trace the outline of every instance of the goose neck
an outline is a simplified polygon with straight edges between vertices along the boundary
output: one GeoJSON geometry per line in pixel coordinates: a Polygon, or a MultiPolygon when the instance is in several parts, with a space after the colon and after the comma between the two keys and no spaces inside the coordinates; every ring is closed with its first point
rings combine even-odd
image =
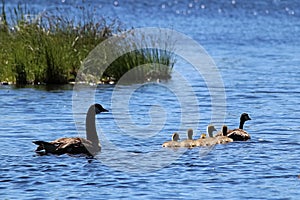
{"type": "Polygon", "coordinates": [[[240,120],[240,122],[239,129],[243,129],[243,128],[245,121],[244,120],[240,120]]]}
{"type": "Polygon", "coordinates": [[[89,139],[92,143],[97,144],[99,143],[98,134],[97,136],[95,121],[95,110],[92,106],[88,111],[86,118],[86,136],[88,141],[89,139]]]}

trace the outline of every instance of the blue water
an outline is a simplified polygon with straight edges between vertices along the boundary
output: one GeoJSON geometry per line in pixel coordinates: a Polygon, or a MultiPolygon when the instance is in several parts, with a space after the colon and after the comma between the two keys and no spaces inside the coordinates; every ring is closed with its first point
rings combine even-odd
{"type": "MultiPolygon", "coordinates": [[[[197,148],[189,150],[169,151],[160,147],[163,142],[170,139],[172,132],[179,131],[183,139],[187,128],[193,128],[197,138],[205,129],[207,124],[211,123],[212,106],[210,94],[204,79],[187,63],[179,58],[173,70],[187,78],[190,88],[183,87],[181,81],[174,78],[167,82],[120,86],[116,88],[112,86],[86,87],[82,99],[88,103],[95,92],[95,101],[101,104],[111,112],[97,116],[97,129],[103,147],[98,159],[89,162],[85,157],[55,156],[35,156],[32,140],[53,140],[60,137],[77,136],[84,127],[86,104],[73,111],[74,105],[78,105],[71,86],[53,87],[40,86],[36,87],[16,88],[12,86],[0,86],[0,112],[2,116],[0,122],[0,199],[7,199],[155,199],[298,199],[300,195],[299,186],[300,124],[300,88],[300,2],[296,0],[284,1],[242,1],[236,0],[208,1],[140,1],[126,0],[122,1],[86,1],[84,5],[91,3],[102,16],[117,17],[128,27],[156,27],[169,28],[185,34],[203,46],[215,62],[222,77],[226,94],[225,121],[215,122],[218,129],[224,123],[233,128],[238,126],[239,115],[243,112],[248,112],[252,120],[245,123],[245,128],[253,138],[246,142],[236,142],[211,148],[197,148]],[[129,100],[124,100],[128,94],[129,100]]],[[[50,9],[59,6],[68,8],[75,1],[26,2],[38,10],[50,9]]],[[[197,52],[188,52],[193,56],[198,56],[197,52]]]]}

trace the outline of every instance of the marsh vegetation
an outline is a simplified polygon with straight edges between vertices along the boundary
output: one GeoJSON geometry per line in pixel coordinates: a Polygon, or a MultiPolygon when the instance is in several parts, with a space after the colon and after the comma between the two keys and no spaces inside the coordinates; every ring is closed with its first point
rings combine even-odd
{"type": "MultiPolygon", "coordinates": [[[[54,10],[49,11],[37,12],[24,5],[19,4],[18,6],[11,8],[6,7],[5,0],[2,0],[0,24],[0,81],[10,82],[18,84],[65,84],[76,79],[78,70],[91,50],[107,38],[112,37],[126,30],[121,22],[117,19],[99,18],[93,9],[81,6],[72,8],[77,13],[72,15],[64,12],[64,9],[58,7],[54,10]]],[[[159,49],[147,48],[136,50],[123,55],[110,64],[101,77],[97,77],[97,81],[110,79],[112,78],[117,81],[128,71],[138,66],[149,63],[154,63],[150,68],[144,68],[139,72],[138,79],[150,80],[148,75],[155,74],[155,78],[165,79],[169,79],[175,60],[172,51],[172,43],[163,50],[159,49]],[[168,67],[159,67],[162,65],[168,67]]],[[[118,48],[127,48],[126,45],[136,45],[135,42],[139,43],[143,41],[127,41],[127,44],[118,48]]],[[[143,42],[155,42],[156,38],[149,38],[143,42]]]]}

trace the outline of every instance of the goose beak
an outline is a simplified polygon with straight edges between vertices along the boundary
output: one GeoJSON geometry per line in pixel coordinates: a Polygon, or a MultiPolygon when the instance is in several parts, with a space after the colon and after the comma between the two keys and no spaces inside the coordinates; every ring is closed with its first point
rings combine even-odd
{"type": "Polygon", "coordinates": [[[110,112],[106,109],[102,108],[100,109],[96,108],[96,110],[95,108],[96,114],[100,114],[102,112],[110,112]]]}

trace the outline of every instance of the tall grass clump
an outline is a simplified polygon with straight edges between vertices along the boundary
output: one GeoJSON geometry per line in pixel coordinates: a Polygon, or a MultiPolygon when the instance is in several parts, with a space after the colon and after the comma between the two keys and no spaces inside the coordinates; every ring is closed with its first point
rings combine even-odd
{"type": "Polygon", "coordinates": [[[0,25],[0,81],[7,81],[19,84],[29,83],[64,84],[71,80],[75,80],[78,70],[82,62],[89,52],[101,42],[114,33],[121,31],[121,23],[116,19],[109,22],[103,18],[97,21],[92,11],[84,7],[77,7],[73,8],[72,12],[76,12],[76,17],[81,20],[75,20],[75,15],[71,15],[66,13],[65,9],[59,8],[51,11],[35,12],[20,4],[12,8],[6,8],[4,0],[2,0],[1,10],[0,25]]]}
{"type": "Polygon", "coordinates": [[[113,79],[119,81],[122,77],[122,83],[138,83],[147,81],[166,80],[170,79],[172,70],[176,61],[174,51],[176,41],[172,37],[172,32],[169,33],[159,29],[152,29],[146,33],[150,29],[132,29],[117,36],[102,47],[92,52],[87,59],[87,62],[83,64],[84,68],[86,69],[84,78],[88,74],[97,76],[97,74],[103,74],[102,79],[107,80],[113,79]],[[109,65],[101,57],[117,58],[109,64],[109,65]]]}
{"type": "Polygon", "coordinates": [[[127,53],[120,57],[112,63],[104,73],[107,77],[114,77],[117,81],[125,74],[130,71],[127,76],[125,81],[134,82],[139,82],[150,81],[159,79],[160,80],[167,80],[171,78],[171,72],[173,68],[175,62],[169,61],[173,59],[171,53],[164,50],[155,49],[151,48],[147,49],[143,49],[137,50],[127,53]]]}
{"type": "MultiPolygon", "coordinates": [[[[67,9],[63,7],[41,12],[36,11],[20,4],[14,7],[7,8],[4,0],[2,0],[0,19],[0,81],[12,82],[18,84],[37,84],[41,83],[52,84],[64,84],[75,79],[78,71],[88,54],[99,44],[106,39],[123,31],[122,25],[118,19],[106,19],[97,17],[96,11],[87,6],[72,7],[67,9]],[[66,10],[70,10],[69,14],[66,10]]],[[[118,80],[127,72],[137,66],[149,63],[154,63],[147,68],[143,68],[143,71],[136,72],[132,79],[155,78],[168,79],[175,61],[171,51],[171,45],[165,49],[144,48],[127,53],[123,55],[112,63],[110,65],[105,72],[103,77],[97,77],[96,81],[113,78],[118,80]]],[[[157,42],[157,38],[150,38],[137,41],[128,40],[117,45],[117,49],[127,49],[130,45],[134,45],[138,46],[142,42],[150,43],[157,42]]],[[[105,59],[100,62],[106,63],[105,59]]]]}

